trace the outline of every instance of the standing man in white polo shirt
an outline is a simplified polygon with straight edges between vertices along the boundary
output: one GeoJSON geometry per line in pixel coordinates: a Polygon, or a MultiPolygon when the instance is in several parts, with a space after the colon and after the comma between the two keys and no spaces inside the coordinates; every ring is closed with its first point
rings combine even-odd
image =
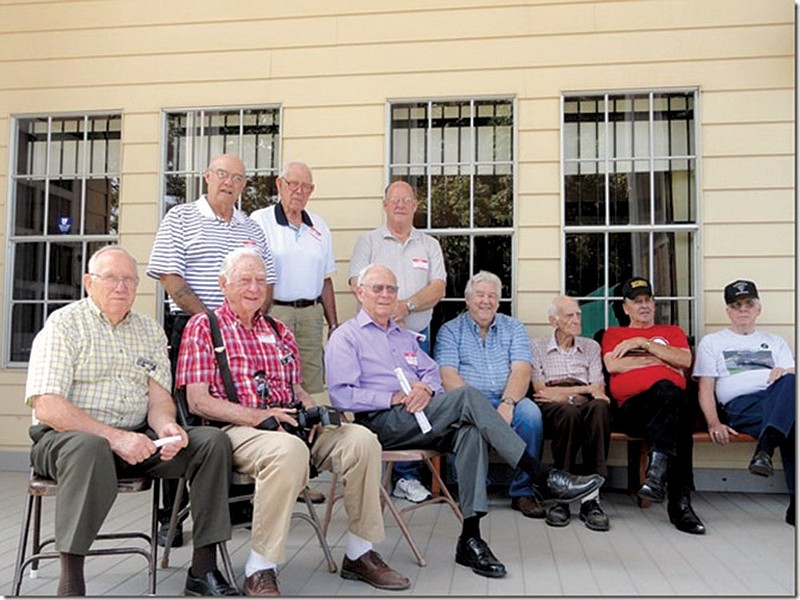
{"type": "MultiPolygon", "coordinates": [[[[360,236],[355,245],[349,268],[349,282],[355,293],[358,273],[369,264],[384,265],[395,274],[399,288],[397,299],[391,317],[401,326],[420,334],[419,345],[424,352],[430,355],[429,330],[433,308],[445,295],[446,274],[441,246],[436,239],[414,228],[413,221],[418,204],[414,189],[406,181],[394,181],[386,188],[383,203],[386,220],[385,225],[360,236]]],[[[395,481],[394,495],[415,502],[421,502],[432,496],[430,492],[419,482],[418,463],[395,463],[394,472],[395,481]]]]}
{"type": "MultiPolygon", "coordinates": [[[[146,272],[149,277],[159,280],[169,295],[172,328],[168,334],[173,380],[183,330],[190,317],[194,314],[222,306],[223,296],[218,284],[220,267],[225,256],[235,248],[246,246],[256,247],[267,265],[267,297],[265,309],[270,305],[276,277],[272,254],[263,232],[257,224],[236,207],[236,203],[247,183],[244,164],[236,155],[224,154],[213,157],[203,175],[208,192],[195,201],[175,206],[165,216],[156,235],[146,272]]],[[[175,480],[164,479],[164,508],[160,515],[162,525],[159,534],[159,543],[163,546],[176,488],[175,480]]],[[[179,527],[173,546],[182,546],[182,531],[179,527]]]]}
{"type": "Polygon", "coordinates": [[[318,394],[324,391],[323,350],[323,316],[331,332],[338,325],[332,277],[335,271],[330,230],[324,220],[318,215],[305,209],[314,187],[311,169],[303,162],[288,162],[276,182],[280,198],[279,204],[253,211],[251,216],[263,229],[274,257],[278,280],[274,291],[273,304],[269,313],[292,329],[299,348],[303,388],[310,394],[318,394]]]}

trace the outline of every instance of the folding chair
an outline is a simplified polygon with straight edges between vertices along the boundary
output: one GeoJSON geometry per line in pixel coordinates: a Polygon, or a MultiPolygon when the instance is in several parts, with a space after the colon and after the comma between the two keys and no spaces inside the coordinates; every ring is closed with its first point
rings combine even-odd
{"type": "MultiPolygon", "coordinates": [[[[388,508],[410,547],[420,567],[426,566],[426,562],[422,553],[413,538],[403,515],[432,504],[445,503],[449,505],[458,520],[463,522],[463,517],[459,508],[440,476],[438,467],[439,459],[443,454],[437,450],[416,449],[382,451],[381,459],[385,464],[385,468],[383,480],[381,487],[381,502],[382,508],[388,508]],[[428,500],[399,509],[395,505],[391,495],[391,481],[394,462],[419,462],[421,461],[426,465],[431,473],[433,482],[433,490],[441,490],[441,495],[436,495],[428,500]]],[[[333,507],[342,494],[336,495],[336,488],[338,481],[338,475],[333,472],[328,504],[323,520],[322,531],[325,536],[332,517],[333,507]]]]}
{"type": "MultiPolygon", "coordinates": [[[[39,560],[59,558],[60,553],[55,551],[43,551],[46,546],[54,544],[55,537],[41,539],[41,525],[42,497],[55,497],[58,492],[58,485],[56,481],[39,476],[32,471],[27,489],[27,496],[15,565],[13,585],[11,595],[19,596],[24,571],[27,566],[31,565],[30,578],[37,578],[39,560]],[[31,519],[33,526],[30,555],[26,555],[28,539],[31,527],[31,519]]],[[[95,540],[142,539],[147,546],[126,546],[90,549],[87,556],[102,556],[128,554],[139,554],[148,561],[149,595],[156,595],[157,541],[159,493],[160,486],[149,476],[120,479],[118,485],[118,493],[132,493],[153,490],[150,530],[150,534],[138,532],[99,533],[95,540]]]]}

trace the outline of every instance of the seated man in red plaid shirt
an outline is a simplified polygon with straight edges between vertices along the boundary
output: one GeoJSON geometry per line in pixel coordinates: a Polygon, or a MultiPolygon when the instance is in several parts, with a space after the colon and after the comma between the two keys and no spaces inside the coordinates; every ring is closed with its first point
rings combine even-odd
{"type": "Polygon", "coordinates": [[[224,343],[238,402],[229,402],[215,356],[208,316],[203,313],[195,315],[188,323],[183,336],[178,363],[176,387],[185,387],[190,411],[208,420],[229,423],[224,428],[232,443],[234,468],[256,479],[250,554],[245,567],[245,594],[259,596],[279,594],[276,577],[276,566],[285,559],[285,545],[294,504],[309,478],[309,460],[320,470],[337,470],[344,479],[345,506],[349,521],[346,550],[341,569],[342,578],[362,580],[378,588],[398,590],[409,587],[409,580],[389,567],[372,548],[372,543],[384,540],[384,528],[379,496],[381,447],[374,434],[360,425],[344,424],[336,428],[314,428],[309,437],[310,448],[304,440],[281,429],[267,430],[257,427],[270,417],[282,425],[296,427],[295,409],[288,407],[297,401],[307,408],[314,404],[302,385],[298,349],[291,331],[279,321],[266,319],[260,310],[266,299],[267,281],[264,260],[254,249],[244,247],[232,251],[221,264],[220,285],[225,299],[223,305],[214,311],[224,343]]]}

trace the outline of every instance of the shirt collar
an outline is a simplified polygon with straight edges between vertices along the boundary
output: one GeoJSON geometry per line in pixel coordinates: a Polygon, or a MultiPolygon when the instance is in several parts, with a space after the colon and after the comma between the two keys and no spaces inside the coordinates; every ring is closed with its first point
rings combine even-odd
{"type": "MultiPolygon", "coordinates": [[[[381,325],[377,324],[363,308],[359,312],[356,317],[356,323],[362,328],[370,324],[380,328],[380,329],[384,329],[381,325]]],[[[386,332],[396,329],[400,330],[399,326],[394,319],[389,318],[389,323],[386,332]]]]}
{"type": "MultiPolygon", "coordinates": [[[[238,315],[233,309],[230,305],[227,299],[225,299],[219,309],[219,316],[235,322],[241,324],[241,321],[238,315]]],[[[254,326],[263,316],[260,308],[256,313],[253,322],[254,326]]]]}
{"type": "MultiPolygon", "coordinates": [[[[480,335],[480,328],[478,324],[472,317],[467,309],[462,313],[467,322],[472,330],[478,335],[480,335]]],[[[488,329],[489,332],[497,330],[498,314],[500,313],[496,313],[491,323],[489,324],[488,329]]]]}
{"type": "MultiPolygon", "coordinates": [[[[383,238],[396,239],[389,230],[387,226],[384,223],[379,229],[383,238]]],[[[406,242],[410,241],[410,240],[419,238],[421,234],[413,225],[406,242]]]]}
{"type": "Polygon", "coordinates": [[[573,347],[568,351],[564,351],[558,344],[556,337],[556,330],[554,329],[551,335],[548,343],[546,349],[547,353],[554,351],[560,352],[564,353],[573,351],[582,353],[583,349],[578,340],[579,340],[578,336],[575,336],[573,342],[573,347]]]}
{"type": "Polygon", "coordinates": [[[95,303],[88,295],[86,299],[90,312],[103,322],[113,327],[121,325],[129,320],[131,313],[130,309],[117,325],[113,325],[107,317],[95,303]]]}
{"type": "MultiPolygon", "coordinates": [[[[205,195],[202,195],[196,202],[198,210],[203,217],[221,221],[225,221],[214,213],[213,209],[211,208],[205,195]]],[[[242,222],[244,221],[244,214],[238,209],[234,207],[232,219],[231,221],[242,222]]]]}
{"type": "MultiPolygon", "coordinates": [[[[284,209],[280,201],[275,206],[275,216],[277,224],[283,226],[288,226],[290,225],[284,209]]],[[[313,223],[307,211],[304,208],[301,212],[301,216],[302,222],[310,228],[313,227],[313,223]]]]}

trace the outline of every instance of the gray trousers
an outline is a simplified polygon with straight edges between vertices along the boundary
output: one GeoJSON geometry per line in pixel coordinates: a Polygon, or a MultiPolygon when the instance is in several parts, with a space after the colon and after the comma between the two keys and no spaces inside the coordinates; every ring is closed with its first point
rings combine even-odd
{"type": "MultiPolygon", "coordinates": [[[[212,427],[188,428],[189,445],[169,461],[162,461],[158,453],[136,465],[126,463],[111,451],[108,441],[99,436],[80,432],[57,432],[51,429],[34,426],[30,430],[35,443],[31,451],[31,464],[36,474],[57,480],[59,489],[56,499],[55,529],[56,551],[81,555],[86,555],[117,496],[118,478],[147,475],[156,477],[177,478],[186,475],[190,483],[191,510],[193,521],[193,542],[195,547],[202,547],[231,539],[231,529],[228,505],[228,492],[231,470],[231,444],[225,432],[212,427]]],[[[150,430],[145,430],[148,436],[155,439],[155,434],[150,430]]]]}
{"type": "Polygon", "coordinates": [[[488,468],[488,447],[492,446],[509,466],[516,467],[526,448],[526,444],[511,428],[477,389],[466,386],[434,397],[424,411],[433,428],[426,434],[422,433],[414,416],[400,405],[384,410],[356,414],[356,421],[372,430],[378,437],[382,447],[387,450],[416,449],[434,449],[455,454],[455,463],[458,474],[459,502],[464,518],[485,514],[489,511],[486,487],[488,468]]]}

